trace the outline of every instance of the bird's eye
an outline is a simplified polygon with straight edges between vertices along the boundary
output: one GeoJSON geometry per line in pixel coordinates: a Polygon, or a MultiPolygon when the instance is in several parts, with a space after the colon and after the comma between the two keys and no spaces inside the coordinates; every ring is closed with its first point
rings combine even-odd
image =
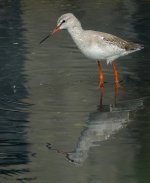
{"type": "Polygon", "coordinates": [[[60,26],[67,21],[64,20],[62,21],[61,21],[60,25],[58,26],[60,26]]]}

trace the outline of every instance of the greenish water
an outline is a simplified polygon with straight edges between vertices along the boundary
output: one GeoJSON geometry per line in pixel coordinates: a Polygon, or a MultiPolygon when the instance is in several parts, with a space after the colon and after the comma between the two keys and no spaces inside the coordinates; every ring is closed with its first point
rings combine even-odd
{"type": "Polygon", "coordinates": [[[71,183],[150,183],[150,120],[150,79],[149,75],[150,65],[150,59],[149,46],[150,38],[150,23],[149,25],[150,14],[149,10],[150,2],[146,1],[131,0],[125,1],[106,1],[102,0],[90,1],[74,1],[32,0],[28,1],[22,0],[9,1],[1,0],[0,5],[0,84],[1,88],[0,93],[0,183],[18,182],[25,183],[35,182],[36,183],[71,183]],[[40,46],[39,41],[51,30],[55,27],[57,19],[60,15],[67,12],[73,12],[81,21],[85,29],[90,29],[102,31],[114,34],[128,40],[144,44],[145,49],[122,58],[116,61],[116,66],[119,72],[119,76],[123,86],[116,97],[112,69],[110,65],[102,64],[105,80],[104,94],[102,99],[98,86],[98,71],[96,62],[86,59],[77,49],[67,32],[63,31],[57,34],[40,46]]]}

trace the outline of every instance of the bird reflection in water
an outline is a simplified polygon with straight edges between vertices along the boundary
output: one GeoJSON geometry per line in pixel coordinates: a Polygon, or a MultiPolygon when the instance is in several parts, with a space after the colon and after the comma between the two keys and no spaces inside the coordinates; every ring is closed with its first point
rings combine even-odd
{"type": "Polygon", "coordinates": [[[103,142],[107,140],[118,132],[123,128],[132,120],[134,115],[133,114],[140,110],[144,108],[143,99],[137,99],[130,101],[125,101],[116,103],[116,97],[118,93],[118,88],[115,88],[115,100],[114,104],[104,105],[102,105],[104,90],[101,91],[100,100],[100,104],[95,112],[91,113],[86,123],[86,127],[81,131],[80,136],[78,139],[77,144],[74,151],[70,152],[66,152],[55,148],[50,144],[48,142],[47,146],[48,148],[66,156],[67,160],[75,164],[81,165],[87,158],[88,156],[88,152],[91,147],[98,146],[103,142]]]}

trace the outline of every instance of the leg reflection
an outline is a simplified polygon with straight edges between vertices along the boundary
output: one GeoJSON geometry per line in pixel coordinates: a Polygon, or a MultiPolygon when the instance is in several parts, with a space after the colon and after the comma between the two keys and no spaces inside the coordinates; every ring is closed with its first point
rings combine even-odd
{"type": "Polygon", "coordinates": [[[117,102],[118,90],[119,86],[118,83],[115,83],[115,89],[114,102],[115,106],[117,102]]]}
{"type": "MultiPolygon", "coordinates": [[[[119,86],[118,83],[115,83],[114,87],[115,89],[115,90],[114,94],[115,92],[114,97],[114,105],[116,105],[117,101],[118,94],[119,90],[119,86]]],[[[103,105],[104,89],[102,86],[100,89],[100,105],[99,103],[100,109],[102,109],[103,105]]]]}
{"type": "Polygon", "coordinates": [[[103,102],[104,89],[104,87],[101,87],[100,90],[100,110],[102,108],[103,102]]]}

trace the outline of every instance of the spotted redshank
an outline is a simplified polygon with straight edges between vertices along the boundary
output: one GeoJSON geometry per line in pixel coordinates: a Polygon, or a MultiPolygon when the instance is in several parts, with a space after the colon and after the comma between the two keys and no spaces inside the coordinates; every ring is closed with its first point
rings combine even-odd
{"type": "Polygon", "coordinates": [[[55,33],[63,29],[67,29],[72,38],[81,52],[87,57],[93,60],[97,61],[98,65],[99,73],[99,84],[100,88],[104,88],[104,78],[102,69],[100,63],[100,61],[106,61],[108,65],[109,63],[112,64],[115,80],[116,85],[118,86],[119,82],[117,69],[116,68],[114,64],[114,61],[118,58],[122,56],[127,55],[133,52],[140,50],[145,47],[142,45],[135,43],[126,41],[116,36],[107,33],[89,30],[84,30],[81,25],[80,21],[71,13],[67,13],[65,14],[64,14],[58,19],[56,28],[47,36],[43,39],[40,43],[44,42],[46,39],[55,33]]]}

